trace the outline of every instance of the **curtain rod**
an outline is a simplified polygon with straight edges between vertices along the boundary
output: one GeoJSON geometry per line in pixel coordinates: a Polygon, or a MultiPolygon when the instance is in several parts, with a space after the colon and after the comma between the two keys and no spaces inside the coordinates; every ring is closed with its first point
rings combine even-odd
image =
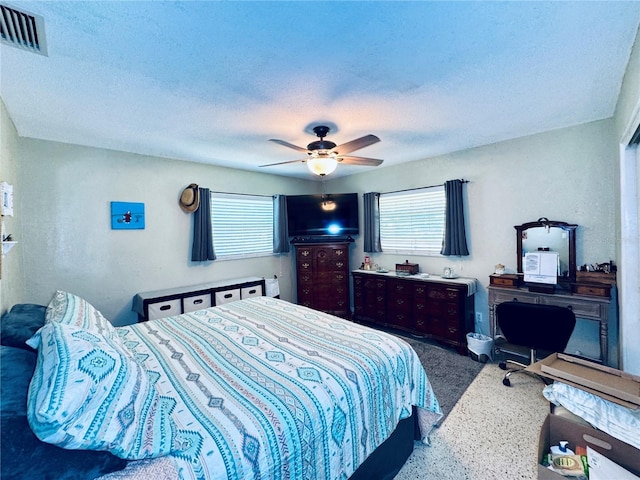
{"type": "MultiPolygon", "coordinates": [[[[264,195],[241,193],[216,191],[210,190],[210,193],[214,193],[232,195],[256,196],[261,197],[268,197],[275,198],[277,195],[264,195]]],[[[442,186],[445,184],[437,184],[435,185],[426,186],[400,190],[385,192],[386,193],[396,193],[415,190],[437,187],[438,186],[442,186]]],[[[470,183],[470,181],[463,179],[459,179],[463,184],[470,183]]]]}
{"type": "MultiPolygon", "coordinates": [[[[437,184],[435,185],[425,186],[399,190],[394,191],[384,192],[385,193],[397,193],[416,190],[428,188],[431,188],[439,186],[443,186],[445,184],[437,184]]],[[[463,179],[459,179],[463,184],[470,183],[470,181],[463,179]]]]}
{"type": "Polygon", "coordinates": [[[210,193],[224,194],[229,195],[238,195],[258,197],[266,197],[275,198],[275,195],[270,195],[250,194],[246,193],[228,192],[216,191],[210,190],[210,193]]]}

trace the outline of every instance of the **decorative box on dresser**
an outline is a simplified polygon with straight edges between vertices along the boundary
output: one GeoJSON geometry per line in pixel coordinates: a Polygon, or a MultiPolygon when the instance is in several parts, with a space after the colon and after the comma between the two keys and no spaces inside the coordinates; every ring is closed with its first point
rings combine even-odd
{"type": "Polygon", "coordinates": [[[572,309],[577,319],[581,319],[598,322],[599,328],[599,337],[598,341],[600,352],[600,358],[588,358],[614,368],[618,368],[617,346],[613,345],[609,335],[610,326],[614,326],[617,334],[617,305],[615,285],[607,290],[608,296],[585,295],[563,291],[556,293],[541,293],[530,291],[526,286],[504,286],[504,284],[496,284],[492,275],[491,282],[488,288],[488,296],[491,333],[494,338],[497,333],[498,329],[495,313],[496,306],[501,303],[514,300],[522,302],[567,307],[572,309]]]}
{"type": "Polygon", "coordinates": [[[293,241],[296,253],[297,299],[298,304],[345,318],[350,318],[349,262],[349,249],[351,241],[318,243],[304,242],[300,243],[293,241]]]}
{"type": "Polygon", "coordinates": [[[461,353],[466,353],[466,334],[474,329],[474,296],[476,288],[476,280],[467,278],[447,279],[417,275],[401,277],[393,273],[385,273],[357,270],[352,272],[354,287],[354,320],[362,323],[399,329],[415,335],[431,338],[453,346],[461,353]]]}

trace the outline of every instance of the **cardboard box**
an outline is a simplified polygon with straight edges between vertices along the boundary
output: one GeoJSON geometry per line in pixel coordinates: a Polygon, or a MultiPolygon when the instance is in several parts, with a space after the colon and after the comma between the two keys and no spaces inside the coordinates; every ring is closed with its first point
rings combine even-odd
{"type": "Polygon", "coordinates": [[[640,450],[607,434],[592,427],[558,415],[549,414],[545,420],[540,433],[538,455],[538,480],[566,480],[566,478],[550,470],[541,464],[544,457],[550,450],[551,445],[558,445],[561,440],[570,442],[568,447],[575,451],[576,445],[589,446],[609,459],[634,474],[640,476],[640,450]]]}
{"type": "Polygon", "coordinates": [[[541,376],[565,383],[589,392],[611,401],[632,409],[640,408],[640,377],[609,367],[573,356],[560,353],[555,353],[543,359],[530,365],[525,369],[541,376]]]}
{"type": "MultiPolygon", "coordinates": [[[[568,384],[629,408],[635,409],[640,407],[640,377],[576,357],[560,353],[554,353],[548,357],[530,365],[526,369],[541,376],[568,384]]],[[[561,440],[569,441],[569,448],[575,451],[576,446],[590,447],[612,461],[634,474],[640,476],[640,450],[593,427],[582,419],[571,414],[564,416],[548,414],[540,433],[538,455],[538,480],[561,480],[566,478],[540,464],[552,445],[558,445],[561,440]]]]}

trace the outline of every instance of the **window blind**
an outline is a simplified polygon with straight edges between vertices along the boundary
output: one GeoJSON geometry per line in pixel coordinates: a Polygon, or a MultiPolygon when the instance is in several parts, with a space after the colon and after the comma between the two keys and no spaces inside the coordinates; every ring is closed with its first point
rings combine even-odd
{"type": "Polygon", "coordinates": [[[380,230],[382,250],[386,253],[403,253],[429,255],[440,255],[444,234],[446,200],[443,185],[433,187],[383,194],[379,197],[380,217],[380,230]]]}
{"type": "Polygon", "coordinates": [[[244,257],[273,254],[273,198],[268,196],[240,195],[217,193],[211,193],[211,213],[214,247],[217,258],[228,257],[244,257]]]}

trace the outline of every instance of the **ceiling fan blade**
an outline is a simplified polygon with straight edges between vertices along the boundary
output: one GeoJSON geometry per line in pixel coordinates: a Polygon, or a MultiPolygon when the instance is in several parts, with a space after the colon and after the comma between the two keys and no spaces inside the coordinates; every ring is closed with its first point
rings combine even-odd
{"type": "Polygon", "coordinates": [[[270,139],[268,140],[279,144],[286,147],[302,152],[307,153],[308,151],[306,148],[300,147],[290,143],[283,140],[275,139],[270,139]]]}
{"type": "Polygon", "coordinates": [[[366,147],[375,143],[379,142],[380,140],[377,136],[370,134],[337,146],[332,149],[332,151],[336,152],[340,155],[350,153],[356,150],[366,147]]]}
{"type": "Polygon", "coordinates": [[[261,165],[258,167],[266,167],[279,165],[295,163],[301,162],[304,163],[308,160],[306,159],[301,159],[297,160],[287,161],[269,164],[261,165]]]}
{"type": "Polygon", "coordinates": [[[383,160],[370,158],[351,156],[343,156],[338,158],[338,162],[344,164],[354,165],[371,166],[378,166],[383,163],[383,160]]]}

